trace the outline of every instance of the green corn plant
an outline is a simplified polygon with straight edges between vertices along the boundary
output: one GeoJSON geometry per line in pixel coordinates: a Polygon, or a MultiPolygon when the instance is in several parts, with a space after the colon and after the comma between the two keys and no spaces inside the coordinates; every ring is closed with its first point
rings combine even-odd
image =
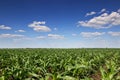
{"type": "Polygon", "coordinates": [[[94,74],[99,71],[101,72],[101,79],[104,80],[119,80],[120,78],[119,76],[120,72],[120,68],[119,70],[120,64],[120,53],[119,55],[120,51],[119,49],[31,49],[27,48],[29,49],[0,49],[0,79],[8,80],[12,78],[12,79],[27,80],[68,80],[92,80],[92,79],[91,75],[94,74]],[[105,66],[106,68],[103,67],[105,66]],[[99,67],[100,66],[102,67],[99,67]]]}
{"type": "Polygon", "coordinates": [[[2,76],[1,75],[0,80],[5,80],[5,78],[6,77],[2,76]]]}
{"type": "Polygon", "coordinates": [[[112,61],[106,61],[106,66],[105,64],[106,68],[107,69],[105,69],[101,67],[100,68],[101,73],[102,77],[102,80],[116,80],[116,75],[119,71],[116,66],[115,62],[111,60],[112,61]]]}

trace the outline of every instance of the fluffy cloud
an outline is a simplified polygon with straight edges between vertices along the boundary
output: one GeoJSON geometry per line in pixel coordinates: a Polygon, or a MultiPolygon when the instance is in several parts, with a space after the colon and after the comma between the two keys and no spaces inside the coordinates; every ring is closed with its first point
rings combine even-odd
{"type": "Polygon", "coordinates": [[[109,28],[115,26],[119,26],[120,24],[120,12],[116,11],[118,12],[111,12],[110,14],[106,13],[104,13],[99,16],[93,18],[87,21],[80,21],[78,22],[79,26],[81,26],[93,28],[99,29],[104,28],[109,28]]]}
{"type": "Polygon", "coordinates": [[[0,34],[0,38],[19,38],[24,37],[24,35],[14,34],[0,34]]]}
{"type": "Polygon", "coordinates": [[[10,30],[12,28],[4,25],[0,25],[0,29],[10,30]]]}
{"type": "Polygon", "coordinates": [[[89,13],[86,13],[85,17],[86,15],[86,17],[89,16],[93,15],[99,13],[97,14],[101,13],[106,12],[106,9],[104,7],[103,10],[102,8],[100,12],[97,12],[93,11],[89,13]]]}
{"type": "Polygon", "coordinates": [[[64,39],[64,36],[62,35],[52,34],[48,34],[48,37],[54,39],[64,39]]]}
{"type": "Polygon", "coordinates": [[[118,36],[116,37],[120,36],[120,32],[115,32],[109,31],[108,34],[112,36],[118,36]]]}
{"type": "Polygon", "coordinates": [[[93,11],[91,12],[86,14],[85,16],[88,16],[96,14],[97,13],[93,11]]]}
{"type": "Polygon", "coordinates": [[[82,32],[79,34],[83,36],[82,37],[88,38],[101,36],[102,35],[106,33],[104,32],[82,32]]]}
{"type": "Polygon", "coordinates": [[[14,31],[17,32],[27,32],[24,30],[16,30],[18,31],[14,31]]]}
{"type": "Polygon", "coordinates": [[[38,21],[39,22],[35,21],[27,26],[29,26],[29,27],[33,28],[33,30],[40,32],[48,32],[52,30],[50,28],[46,26],[45,25],[46,22],[44,21],[40,21],[42,22],[38,21]]]}

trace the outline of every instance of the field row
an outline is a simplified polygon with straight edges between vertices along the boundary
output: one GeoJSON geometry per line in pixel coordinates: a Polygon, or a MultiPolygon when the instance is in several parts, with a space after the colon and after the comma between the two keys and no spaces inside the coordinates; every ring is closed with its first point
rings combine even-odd
{"type": "Polygon", "coordinates": [[[0,49],[0,80],[120,80],[120,49],[0,49]]]}

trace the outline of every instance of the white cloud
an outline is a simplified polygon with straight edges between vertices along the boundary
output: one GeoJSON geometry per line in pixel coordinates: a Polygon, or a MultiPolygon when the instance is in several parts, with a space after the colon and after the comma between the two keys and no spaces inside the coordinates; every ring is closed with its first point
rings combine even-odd
{"type": "Polygon", "coordinates": [[[46,36],[39,36],[35,38],[40,39],[46,39],[44,38],[49,39],[64,39],[64,35],[53,34],[49,34],[46,36]]]}
{"type": "Polygon", "coordinates": [[[88,16],[96,14],[97,13],[93,11],[91,12],[86,14],[85,16],[88,16]]]}
{"type": "Polygon", "coordinates": [[[35,38],[39,39],[45,39],[47,37],[43,36],[39,36],[35,38]]]}
{"type": "Polygon", "coordinates": [[[52,30],[48,27],[46,26],[45,25],[46,22],[44,21],[40,21],[42,22],[38,21],[39,22],[35,21],[27,26],[30,26],[28,27],[34,28],[32,29],[36,31],[40,32],[38,31],[43,32],[48,32],[52,30]]]}
{"type": "Polygon", "coordinates": [[[118,37],[119,36],[120,38],[120,32],[115,32],[109,31],[108,34],[112,36],[117,36],[118,37]]]}
{"type": "Polygon", "coordinates": [[[60,35],[54,34],[48,34],[48,37],[54,39],[64,39],[64,35],[60,35]]]}
{"type": "Polygon", "coordinates": [[[105,12],[107,10],[105,8],[101,10],[100,13],[105,12]]]}
{"type": "Polygon", "coordinates": [[[117,12],[119,12],[120,14],[120,10],[119,8],[117,12]]]}
{"type": "Polygon", "coordinates": [[[0,29],[10,30],[12,28],[4,25],[0,25],[0,29]]]}
{"type": "Polygon", "coordinates": [[[17,32],[27,32],[24,30],[16,30],[18,31],[14,31],[17,32]]]}
{"type": "Polygon", "coordinates": [[[89,38],[93,37],[97,37],[105,34],[105,32],[82,32],[79,34],[83,36],[81,37],[89,38]]]}
{"type": "Polygon", "coordinates": [[[99,29],[104,28],[109,28],[115,26],[119,26],[120,24],[120,13],[118,12],[111,12],[110,14],[106,13],[101,14],[100,16],[94,17],[91,19],[87,21],[80,21],[78,22],[79,26],[81,26],[93,28],[99,29]]]}
{"type": "Polygon", "coordinates": [[[29,41],[34,40],[34,38],[27,37],[23,36],[24,37],[14,38],[13,41],[16,42],[21,42],[22,41],[27,43],[29,41]]]}
{"type": "Polygon", "coordinates": [[[24,35],[14,34],[0,34],[0,38],[19,38],[24,37],[24,35]]]}

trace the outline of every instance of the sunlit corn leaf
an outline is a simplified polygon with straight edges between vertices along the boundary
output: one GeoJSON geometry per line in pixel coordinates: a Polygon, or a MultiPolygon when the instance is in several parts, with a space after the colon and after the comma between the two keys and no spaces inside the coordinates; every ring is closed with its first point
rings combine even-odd
{"type": "Polygon", "coordinates": [[[5,80],[5,78],[6,77],[2,76],[1,75],[0,80],[5,80]]]}

